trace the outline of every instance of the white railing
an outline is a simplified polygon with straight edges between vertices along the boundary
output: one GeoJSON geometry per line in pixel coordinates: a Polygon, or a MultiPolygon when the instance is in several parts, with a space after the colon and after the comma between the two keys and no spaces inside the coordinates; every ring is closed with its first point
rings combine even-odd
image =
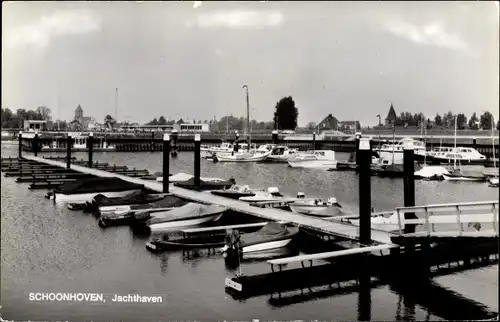
{"type": "MultiPolygon", "coordinates": [[[[431,205],[410,207],[400,207],[396,208],[398,223],[399,235],[403,235],[404,226],[410,224],[421,225],[425,225],[425,231],[428,236],[435,235],[443,235],[444,230],[436,231],[435,226],[444,224],[453,225],[459,230],[457,231],[453,230],[452,232],[456,232],[458,237],[464,235],[464,224],[479,223],[491,223],[494,228],[488,232],[497,236],[499,232],[498,221],[499,213],[498,209],[499,205],[499,201],[486,201],[484,202],[475,202],[431,205]],[[404,216],[407,213],[413,213],[418,219],[405,219],[404,216]],[[452,213],[448,214],[443,215],[443,213],[452,213]]],[[[450,232],[449,228],[446,232],[450,232]]]]}

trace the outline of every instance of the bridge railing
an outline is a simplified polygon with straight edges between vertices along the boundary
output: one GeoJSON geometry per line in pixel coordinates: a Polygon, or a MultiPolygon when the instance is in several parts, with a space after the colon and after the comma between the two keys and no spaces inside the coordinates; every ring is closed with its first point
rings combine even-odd
{"type": "Polygon", "coordinates": [[[457,236],[462,236],[469,227],[477,231],[481,230],[481,223],[486,223],[489,232],[497,237],[499,233],[499,209],[499,201],[486,201],[482,202],[473,202],[429,205],[410,207],[400,207],[396,208],[399,235],[409,235],[404,233],[404,227],[409,224],[420,225],[424,225],[424,230],[419,230],[419,234],[426,233],[428,236],[437,235],[444,232],[456,232],[457,236]],[[405,214],[414,213],[415,217],[411,219],[405,219],[405,214]]]}

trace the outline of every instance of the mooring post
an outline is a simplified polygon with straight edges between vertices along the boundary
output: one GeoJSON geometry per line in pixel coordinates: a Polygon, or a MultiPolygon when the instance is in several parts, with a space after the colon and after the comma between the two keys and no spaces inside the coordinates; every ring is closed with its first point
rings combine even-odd
{"type": "Polygon", "coordinates": [[[356,134],[355,137],[355,161],[358,168],[360,167],[359,159],[358,155],[359,147],[361,136],[358,134],[356,134]]]}
{"type": "Polygon", "coordinates": [[[476,149],[476,139],[474,136],[473,140],[472,144],[473,142],[473,148],[476,149]]]}
{"type": "Polygon", "coordinates": [[[239,148],[239,134],[238,132],[234,133],[236,134],[236,138],[234,148],[234,152],[238,152],[239,148]]]}
{"type": "Polygon", "coordinates": [[[19,149],[18,154],[18,158],[21,159],[22,157],[22,131],[20,131],[18,137],[18,145],[19,149]]]}
{"type": "MultiPolygon", "coordinates": [[[[415,184],[414,173],[415,169],[414,164],[414,148],[412,139],[408,138],[404,140],[403,164],[404,180],[404,207],[411,207],[415,206],[415,184]]],[[[415,233],[415,224],[409,224],[404,227],[404,233],[415,233]]],[[[413,213],[405,213],[405,219],[417,219],[416,215],[413,213]]]]}
{"type": "Polygon", "coordinates": [[[35,158],[36,157],[38,153],[39,139],[38,132],[35,132],[35,135],[33,141],[33,147],[32,147],[35,158]]]}
{"type": "Polygon", "coordinates": [[[70,169],[71,163],[71,156],[72,142],[72,138],[68,133],[67,142],[67,163],[66,165],[67,169],[70,169]]]}
{"type": "Polygon", "coordinates": [[[366,138],[360,138],[356,161],[359,162],[359,216],[360,234],[359,238],[360,244],[367,245],[371,244],[371,168],[370,170],[371,162],[371,148],[370,139],[366,138]]]}
{"type": "Polygon", "coordinates": [[[278,131],[274,130],[272,132],[272,140],[273,144],[278,144],[278,131]]]}
{"type": "Polygon", "coordinates": [[[168,193],[169,191],[169,169],[170,147],[170,135],[168,134],[164,134],[163,141],[163,193],[168,193]]]}
{"type": "Polygon", "coordinates": [[[317,133],[313,132],[313,147],[312,145],[313,150],[316,150],[316,134],[317,133]]]}
{"type": "Polygon", "coordinates": [[[194,167],[195,165],[194,174],[194,184],[196,189],[200,189],[200,163],[201,155],[200,157],[201,139],[200,134],[195,134],[194,141],[195,148],[194,155],[194,167]]]}
{"type": "Polygon", "coordinates": [[[172,132],[172,146],[171,153],[172,157],[176,157],[177,156],[178,146],[177,148],[178,137],[178,133],[177,129],[173,129],[172,132]]]}
{"type": "Polygon", "coordinates": [[[87,141],[88,147],[88,167],[91,168],[93,167],[93,133],[89,133],[89,136],[87,141]]]}

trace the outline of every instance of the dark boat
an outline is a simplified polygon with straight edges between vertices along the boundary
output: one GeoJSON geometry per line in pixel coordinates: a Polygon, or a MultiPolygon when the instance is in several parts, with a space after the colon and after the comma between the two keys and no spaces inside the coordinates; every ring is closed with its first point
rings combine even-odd
{"type": "Polygon", "coordinates": [[[183,250],[188,249],[211,248],[222,247],[225,243],[225,234],[216,234],[218,235],[204,236],[189,236],[185,238],[181,238],[170,240],[168,239],[168,235],[166,235],[161,239],[156,239],[151,241],[146,244],[146,249],[153,251],[176,250],[182,249],[183,250]]]}
{"type": "Polygon", "coordinates": [[[255,194],[248,186],[232,185],[230,188],[218,190],[211,191],[211,193],[215,195],[229,198],[238,200],[241,197],[248,197],[255,196],[255,194]]]}
{"type": "Polygon", "coordinates": [[[47,193],[46,198],[52,198],[57,201],[71,203],[71,202],[75,203],[79,202],[82,203],[89,201],[98,194],[102,194],[108,197],[122,197],[134,192],[144,190],[144,185],[133,183],[117,178],[112,178],[106,177],[104,178],[91,178],[79,179],[78,181],[65,183],[47,193]]]}
{"type": "Polygon", "coordinates": [[[133,192],[123,197],[109,198],[102,194],[97,195],[89,202],[77,204],[73,203],[68,205],[68,208],[74,210],[83,210],[86,212],[99,213],[99,207],[119,205],[123,205],[142,204],[149,203],[161,200],[165,198],[165,194],[150,194],[144,190],[133,192]]]}
{"type": "Polygon", "coordinates": [[[187,202],[180,198],[172,195],[168,195],[159,200],[151,203],[143,204],[124,205],[125,209],[121,211],[116,211],[102,212],[97,225],[103,228],[113,225],[142,223],[151,218],[155,211],[164,211],[167,209],[180,207],[187,204],[187,202]]]}
{"type": "Polygon", "coordinates": [[[232,178],[226,181],[207,181],[200,179],[200,187],[196,188],[194,180],[194,177],[182,182],[178,182],[174,184],[175,186],[191,190],[197,190],[201,191],[208,190],[216,190],[225,189],[229,188],[235,184],[236,184],[235,180],[232,178]]]}

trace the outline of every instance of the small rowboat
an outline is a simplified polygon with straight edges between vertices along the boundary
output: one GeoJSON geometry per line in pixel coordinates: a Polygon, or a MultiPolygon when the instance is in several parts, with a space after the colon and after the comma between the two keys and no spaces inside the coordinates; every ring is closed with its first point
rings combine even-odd
{"type": "Polygon", "coordinates": [[[171,240],[165,239],[156,239],[151,241],[146,244],[146,249],[153,251],[160,251],[169,250],[209,248],[213,248],[222,247],[225,243],[225,234],[217,234],[219,235],[205,236],[193,236],[171,240]]]}

